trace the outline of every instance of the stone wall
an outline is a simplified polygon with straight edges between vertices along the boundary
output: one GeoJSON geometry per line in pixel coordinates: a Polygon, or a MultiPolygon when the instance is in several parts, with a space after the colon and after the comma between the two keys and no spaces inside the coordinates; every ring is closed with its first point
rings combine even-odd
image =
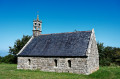
{"type": "Polygon", "coordinates": [[[57,58],[59,57],[55,58],[53,58],[49,57],[51,58],[37,57],[18,57],[18,62],[17,69],[33,69],[31,70],[38,69],[43,71],[58,72],[67,72],[72,73],[83,74],[87,74],[87,62],[86,58],[57,58]],[[68,60],[72,61],[71,62],[71,67],[68,66],[68,60]],[[57,67],[55,67],[55,61],[53,60],[57,60],[57,67]]]}
{"type": "Polygon", "coordinates": [[[87,64],[88,68],[87,66],[88,72],[88,74],[92,73],[98,70],[99,68],[99,55],[98,51],[97,44],[95,36],[94,30],[93,28],[92,32],[89,44],[87,53],[88,59],[87,57],[87,62],[88,66],[87,64]]]}

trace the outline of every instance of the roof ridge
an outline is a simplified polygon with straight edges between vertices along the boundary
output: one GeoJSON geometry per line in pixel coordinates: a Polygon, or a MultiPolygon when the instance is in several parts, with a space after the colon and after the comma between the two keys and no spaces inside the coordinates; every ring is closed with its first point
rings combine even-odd
{"type": "Polygon", "coordinates": [[[60,34],[71,33],[82,32],[91,32],[91,30],[89,31],[78,31],[72,32],[68,32],[56,33],[44,34],[40,34],[43,35],[49,35],[56,34],[60,34]]]}

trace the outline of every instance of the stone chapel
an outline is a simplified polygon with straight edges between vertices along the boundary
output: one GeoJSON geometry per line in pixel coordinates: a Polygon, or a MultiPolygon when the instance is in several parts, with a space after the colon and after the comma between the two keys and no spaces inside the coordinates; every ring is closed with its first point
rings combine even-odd
{"type": "Polygon", "coordinates": [[[58,33],[46,34],[42,34],[42,28],[41,30],[42,24],[41,20],[40,22],[38,15],[37,18],[37,19],[33,21],[33,35],[29,41],[26,44],[19,52],[17,55],[18,56],[17,69],[29,69],[33,70],[37,69],[42,71],[53,72],[66,72],[71,73],[84,74],[88,75],[98,70],[99,68],[99,55],[96,41],[94,29],[93,29],[89,31],[78,31],[72,32],[58,33]]]}

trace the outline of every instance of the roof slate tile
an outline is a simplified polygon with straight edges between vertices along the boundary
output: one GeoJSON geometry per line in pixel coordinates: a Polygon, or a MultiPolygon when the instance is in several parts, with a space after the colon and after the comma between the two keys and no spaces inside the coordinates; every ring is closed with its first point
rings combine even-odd
{"type": "Polygon", "coordinates": [[[90,38],[92,31],[79,31],[75,32],[63,33],[47,34],[41,35],[37,37],[36,37],[33,39],[32,40],[27,46],[18,56],[86,56],[86,50],[87,50],[90,39],[90,38]]]}

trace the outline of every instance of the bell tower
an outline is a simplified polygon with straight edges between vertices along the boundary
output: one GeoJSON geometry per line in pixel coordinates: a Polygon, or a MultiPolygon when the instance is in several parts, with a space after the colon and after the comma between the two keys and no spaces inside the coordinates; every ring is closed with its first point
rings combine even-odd
{"type": "Polygon", "coordinates": [[[35,20],[34,18],[33,25],[33,36],[36,37],[40,35],[41,35],[42,30],[41,29],[42,21],[39,21],[39,15],[37,15],[37,19],[35,20]]]}

